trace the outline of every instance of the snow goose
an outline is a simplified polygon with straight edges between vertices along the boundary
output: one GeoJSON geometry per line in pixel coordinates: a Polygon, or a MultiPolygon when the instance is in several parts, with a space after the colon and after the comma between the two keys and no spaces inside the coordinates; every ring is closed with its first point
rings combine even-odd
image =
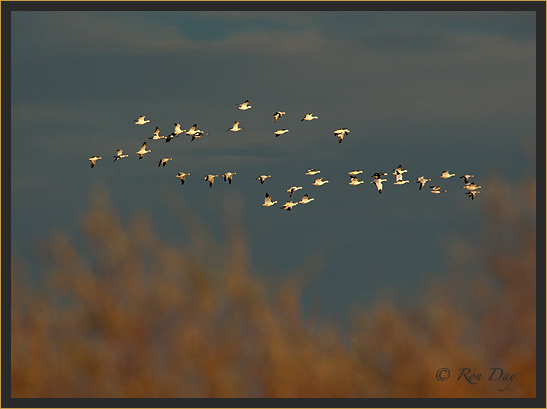
{"type": "Polygon", "coordinates": [[[403,170],[403,169],[402,165],[400,165],[396,168],[395,168],[392,174],[393,175],[403,175],[401,174],[407,172],[407,170],[403,170]]]}
{"type": "Polygon", "coordinates": [[[286,112],[280,111],[276,111],[273,115],[273,122],[277,122],[275,121],[281,117],[286,114],[286,112]]]}
{"type": "Polygon", "coordinates": [[[318,116],[315,116],[311,113],[309,113],[305,115],[306,116],[302,118],[301,121],[310,121],[314,119],[318,119],[318,116]]]}
{"type": "Polygon", "coordinates": [[[143,125],[152,121],[149,120],[144,118],[146,117],[145,115],[141,115],[134,123],[137,125],[143,125]]]}
{"type": "Polygon", "coordinates": [[[179,178],[181,180],[181,184],[184,185],[185,181],[185,177],[191,175],[190,173],[178,172],[175,178],[179,178]]]}
{"type": "Polygon", "coordinates": [[[315,186],[321,186],[329,182],[328,180],[324,180],[321,178],[317,178],[312,184],[315,186]]]}
{"type": "Polygon", "coordinates": [[[309,198],[308,194],[305,194],[302,198],[298,203],[302,204],[306,204],[314,200],[314,198],[309,198]]]}
{"type": "Polygon", "coordinates": [[[377,188],[379,193],[381,194],[382,192],[383,187],[382,182],[384,182],[388,180],[386,179],[381,179],[379,176],[378,178],[374,178],[374,180],[370,182],[375,184],[377,188]]]}
{"type": "Polygon", "coordinates": [[[118,149],[115,156],[114,157],[114,162],[119,161],[117,160],[130,156],[126,154],[123,154],[123,149],[118,149]]]}
{"type": "Polygon", "coordinates": [[[143,158],[144,155],[151,152],[151,150],[146,150],[147,144],[145,141],[139,151],[135,152],[139,155],[139,160],[143,158]]]}
{"type": "Polygon", "coordinates": [[[222,175],[224,179],[224,181],[227,181],[227,179],[230,185],[232,182],[232,176],[238,174],[235,172],[226,172],[226,173],[222,175]]]}
{"type": "Polygon", "coordinates": [[[293,186],[285,191],[289,193],[289,197],[291,197],[294,192],[303,188],[300,186],[296,187],[298,186],[293,186]]]}
{"type": "Polygon", "coordinates": [[[448,170],[445,170],[440,177],[444,179],[445,179],[455,176],[455,174],[450,174],[448,170]]]}
{"type": "Polygon", "coordinates": [[[307,175],[314,175],[320,173],[320,172],[321,171],[317,170],[311,168],[304,174],[307,175]]]}
{"type": "Polygon", "coordinates": [[[266,192],[264,203],[261,205],[265,207],[269,207],[277,203],[277,201],[272,201],[270,195],[267,193],[266,192]]]}
{"type": "Polygon", "coordinates": [[[349,183],[347,184],[354,186],[358,185],[362,183],[364,183],[364,181],[359,181],[357,177],[352,177],[349,179],[351,179],[349,183]]]}
{"type": "Polygon", "coordinates": [[[248,103],[250,103],[249,100],[245,100],[243,103],[239,104],[236,105],[238,105],[237,109],[240,110],[246,110],[251,109],[252,106],[248,103]]]}
{"type": "Polygon", "coordinates": [[[294,206],[298,205],[298,202],[287,201],[281,208],[290,211],[294,206]]]}
{"type": "Polygon", "coordinates": [[[476,182],[469,182],[471,183],[467,183],[461,187],[465,189],[467,190],[472,191],[482,188],[481,187],[483,186],[478,186],[474,183],[476,182]]]}
{"type": "Polygon", "coordinates": [[[481,192],[478,190],[475,190],[471,191],[465,192],[473,201],[474,199],[476,194],[481,192]]]}
{"type": "Polygon", "coordinates": [[[447,191],[446,189],[442,190],[441,191],[441,186],[430,186],[431,190],[431,193],[435,194],[439,194],[447,191]]]}
{"type": "Polygon", "coordinates": [[[256,178],[256,179],[260,181],[261,184],[265,184],[263,183],[267,180],[266,179],[271,177],[271,175],[260,175],[260,176],[256,178]]]}
{"type": "Polygon", "coordinates": [[[348,175],[353,176],[358,176],[356,175],[360,174],[364,172],[361,170],[354,170],[349,172],[348,171],[348,175]]]}
{"type": "Polygon", "coordinates": [[[155,140],[162,139],[166,139],[166,137],[164,136],[159,136],[160,130],[158,126],[156,126],[155,130],[151,138],[150,136],[149,139],[155,140]]]}
{"type": "Polygon", "coordinates": [[[407,180],[403,180],[403,174],[401,173],[397,173],[396,176],[396,181],[393,183],[396,185],[402,185],[410,182],[407,180]]]}
{"type": "Polygon", "coordinates": [[[346,128],[339,128],[334,131],[334,135],[338,137],[339,144],[340,143],[341,143],[344,137],[345,136],[349,134],[350,130],[346,128]]]}
{"type": "Polygon", "coordinates": [[[469,183],[469,178],[475,177],[473,176],[475,175],[466,174],[465,175],[458,177],[463,179],[465,184],[469,183]]]}
{"type": "Polygon", "coordinates": [[[245,128],[239,127],[239,121],[235,121],[233,126],[226,131],[228,131],[237,132],[242,130],[245,128]]]}
{"type": "Polygon", "coordinates": [[[209,187],[211,188],[214,182],[214,178],[219,176],[217,175],[208,174],[202,179],[205,180],[209,183],[209,187]]]}
{"type": "Polygon", "coordinates": [[[95,165],[97,160],[99,160],[103,158],[100,156],[95,155],[91,157],[88,160],[90,161],[91,167],[92,169],[95,165]]]}
{"type": "Polygon", "coordinates": [[[158,161],[158,167],[162,166],[162,164],[164,168],[165,167],[168,161],[172,160],[172,158],[163,158],[159,160],[158,161]]]}
{"type": "Polygon", "coordinates": [[[192,135],[192,137],[191,141],[196,140],[194,139],[199,138],[204,135],[208,135],[208,133],[198,129],[198,130],[194,131],[196,132],[192,135]]]}
{"type": "Polygon", "coordinates": [[[421,176],[417,178],[416,183],[418,183],[420,184],[419,189],[420,191],[426,183],[427,181],[431,181],[431,179],[427,179],[422,176],[421,176]]]}
{"type": "Polygon", "coordinates": [[[280,129],[274,132],[274,133],[276,137],[277,137],[290,131],[287,129],[280,129]]]}

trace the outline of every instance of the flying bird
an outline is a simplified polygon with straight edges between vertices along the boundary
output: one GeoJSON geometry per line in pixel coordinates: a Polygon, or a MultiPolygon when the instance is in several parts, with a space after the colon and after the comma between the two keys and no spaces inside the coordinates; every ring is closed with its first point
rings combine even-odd
{"type": "Polygon", "coordinates": [[[328,180],[324,180],[321,178],[317,178],[313,183],[313,185],[317,186],[321,186],[327,183],[329,183],[329,181],[328,180]]]}
{"type": "Polygon", "coordinates": [[[308,194],[305,194],[302,198],[298,203],[302,204],[306,204],[314,200],[314,198],[309,198],[308,194]]]}
{"type": "Polygon", "coordinates": [[[475,177],[473,176],[475,175],[466,174],[465,175],[458,177],[463,179],[465,184],[469,183],[469,178],[475,177]]]}
{"type": "Polygon", "coordinates": [[[442,190],[441,191],[441,186],[430,186],[431,190],[431,193],[435,194],[439,194],[447,191],[446,189],[442,190]]]}
{"type": "Polygon", "coordinates": [[[427,181],[431,181],[431,179],[427,179],[422,176],[421,176],[417,178],[416,183],[418,183],[420,184],[419,189],[420,191],[426,183],[427,181]]]}
{"type": "Polygon", "coordinates": [[[351,180],[350,181],[348,184],[355,186],[360,184],[365,182],[363,181],[359,181],[357,177],[350,177],[351,180]]]}
{"type": "Polygon", "coordinates": [[[146,119],[145,120],[146,115],[141,115],[134,123],[137,125],[143,125],[150,122],[150,120],[146,119]]]}
{"type": "Polygon", "coordinates": [[[339,144],[340,143],[341,143],[344,137],[350,133],[350,130],[346,128],[339,128],[334,131],[334,135],[338,137],[339,144]]]}
{"type": "Polygon", "coordinates": [[[440,177],[444,179],[445,179],[455,176],[455,174],[450,174],[448,170],[445,170],[440,177]]]}
{"type": "Polygon", "coordinates": [[[232,182],[232,177],[238,173],[234,172],[226,172],[226,173],[222,175],[224,179],[225,182],[227,179],[230,185],[232,182]]]}
{"type": "Polygon", "coordinates": [[[320,172],[321,171],[317,170],[311,168],[304,174],[307,175],[314,175],[320,173],[320,172]]]}
{"type": "Polygon", "coordinates": [[[353,176],[355,176],[364,172],[361,170],[354,170],[349,172],[348,171],[348,175],[353,176]]]}
{"type": "Polygon", "coordinates": [[[118,149],[115,156],[114,157],[114,162],[119,161],[117,160],[130,156],[126,154],[123,154],[123,149],[118,149]]]}
{"type": "Polygon", "coordinates": [[[265,182],[267,178],[271,177],[271,175],[261,175],[255,179],[260,180],[260,183],[263,184],[265,183],[263,182],[265,182]]]}
{"type": "Polygon", "coordinates": [[[373,183],[377,186],[378,191],[380,195],[382,192],[383,187],[382,182],[384,182],[388,180],[386,179],[381,179],[379,176],[378,178],[374,178],[374,180],[370,182],[373,183]]]}
{"type": "Polygon", "coordinates": [[[400,165],[396,168],[395,168],[392,174],[393,175],[403,175],[401,174],[407,172],[407,170],[403,170],[403,169],[402,165],[400,165]]]}
{"type": "Polygon", "coordinates": [[[237,121],[235,121],[233,126],[226,131],[228,131],[237,132],[244,129],[245,128],[239,127],[239,122],[237,121]]]}
{"type": "Polygon", "coordinates": [[[100,156],[95,155],[87,159],[90,161],[91,167],[92,168],[94,167],[98,159],[99,160],[103,158],[100,156]]]}
{"type": "Polygon", "coordinates": [[[290,211],[294,206],[298,205],[298,202],[287,201],[281,208],[290,211]]]}
{"type": "Polygon", "coordinates": [[[210,189],[211,188],[214,182],[214,178],[219,176],[217,175],[208,174],[202,179],[206,180],[209,184],[210,189]]]}
{"type": "Polygon", "coordinates": [[[274,132],[274,133],[276,137],[277,137],[285,133],[289,132],[289,130],[287,129],[280,129],[274,132]]]}
{"type": "Polygon", "coordinates": [[[151,138],[150,136],[149,139],[155,140],[162,139],[166,139],[166,137],[165,136],[161,136],[159,135],[160,131],[159,127],[156,126],[155,130],[151,138]]]}
{"type": "Polygon", "coordinates": [[[150,150],[146,150],[147,144],[145,141],[139,151],[135,152],[139,155],[139,160],[143,158],[144,155],[152,151],[150,150]]]}
{"type": "Polygon", "coordinates": [[[463,185],[462,188],[467,189],[465,190],[473,191],[481,188],[481,186],[477,186],[474,181],[463,185]]]}
{"type": "Polygon", "coordinates": [[[374,173],[371,177],[374,179],[378,179],[385,175],[387,175],[387,173],[385,172],[378,172],[374,173]]]}
{"type": "Polygon", "coordinates": [[[165,167],[168,161],[172,160],[172,158],[163,158],[159,160],[158,161],[158,167],[162,166],[162,164],[164,168],[165,167]]]}
{"type": "Polygon", "coordinates": [[[478,190],[475,190],[471,191],[465,192],[473,201],[474,199],[476,194],[481,192],[478,190]]]}
{"type": "Polygon", "coordinates": [[[303,188],[301,186],[297,187],[298,186],[293,186],[285,191],[289,193],[289,197],[291,197],[294,192],[303,188]]]}
{"type": "Polygon", "coordinates": [[[266,192],[264,203],[261,205],[265,207],[269,207],[277,203],[277,201],[272,201],[270,195],[267,193],[266,192]]]}
{"type": "Polygon", "coordinates": [[[175,178],[179,178],[181,180],[181,184],[184,185],[185,181],[185,177],[191,175],[190,173],[179,172],[175,177],[175,178]]]}
{"type": "Polygon", "coordinates": [[[280,111],[276,111],[273,115],[273,122],[277,122],[275,121],[281,117],[286,114],[286,112],[280,111]]]}
{"type": "Polygon", "coordinates": [[[310,121],[314,119],[318,119],[318,116],[315,116],[311,113],[309,113],[305,115],[306,116],[302,118],[301,121],[310,121]]]}
{"type": "Polygon", "coordinates": [[[238,105],[237,109],[240,110],[246,110],[251,109],[252,106],[249,104],[249,100],[247,100],[240,104],[236,104],[238,105]]]}

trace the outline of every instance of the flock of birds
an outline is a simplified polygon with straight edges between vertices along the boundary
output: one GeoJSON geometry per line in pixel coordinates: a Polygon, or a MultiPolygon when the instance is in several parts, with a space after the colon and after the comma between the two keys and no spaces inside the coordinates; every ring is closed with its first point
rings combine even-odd
{"type": "MultiPolygon", "coordinates": [[[[175,123],[173,132],[166,136],[160,136],[160,128],[156,126],[154,133],[149,139],[154,140],[165,140],[166,144],[181,134],[191,136],[191,142],[209,133],[199,130],[196,123],[189,130],[181,129],[180,123],[175,123]]],[[[466,194],[473,200],[482,187],[468,180],[475,177],[471,174],[466,174],[459,177],[465,182],[461,187],[466,190],[466,194]]],[[[403,185],[410,182],[402,177],[407,171],[401,164],[391,172],[395,177],[394,185],[403,185]]],[[[383,188],[383,182],[388,182],[382,177],[389,174],[385,172],[375,172],[370,183],[374,184],[381,195],[383,188]]],[[[307,204],[314,200],[305,194],[300,201],[295,202],[288,200],[281,208],[289,211],[298,204],[307,204]]],[[[363,179],[359,181],[358,175],[364,172],[361,170],[353,170],[348,173],[350,180],[348,184],[354,186],[364,183],[363,179]]],[[[340,128],[333,131],[340,144],[350,132],[348,128],[340,128]]],[[[145,141],[136,153],[140,160],[151,151],[145,141]]],[[[270,195],[266,193],[264,202],[261,206],[268,207],[275,205],[278,201],[273,201],[270,195]]],[[[151,122],[145,115],[141,115],[133,124],[141,126],[151,122]]],[[[114,157],[114,162],[130,156],[124,153],[123,149],[118,149],[114,157]]],[[[432,194],[446,193],[448,191],[440,186],[429,186],[432,194]]],[[[244,111],[253,108],[247,100],[240,104],[236,104],[238,110],[244,111]]],[[[235,121],[232,127],[226,130],[230,132],[238,132],[244,129],[240,125],[240,121],[235,121]]],[[[420,176],[416,181],[419,185],[420,191],[431,179],[420,176]]],[[[233,176],[237,174],[236,172],[227,172],[222,175],[225,182],[232,183],[233,176]]],[[[292,186],[286,190],[290,199],[296,191],[303,189],[303,186],[292,186]]],[[[212,187],[217,174],[207,174],[203,179],[212,187]]],[[[174,176],[180,180],[183,186],[187,177],[191,173],[179,172],[174,176]]],[[[98,161],[102,159],[102,156],[94,155],[88,159],[93,169],[98,161]]],[[[311,185],[320,186],[330,182],[319,176],[311,185]]],[[[165,157],[158,160],[158,167],[165,167],[172,158],[165,157]]],[[[448,179],[457,175],[446,170],[441,173],[440,179],[448,179]]],[[[319,118],[313,113],[308,113],[300,121],[311,121],[319,118]]],[[[287,113],[282,111],[276,111],[273,115],[273,123],[287,113]]],[[[262,185],[272,176],[263,174],[256,178],[262,185]]],[[[275,138],[290,131],[286,129],[280,129],[274,132],[275,138]]],[[[320,173],[320,170],[308,169],[305,175],[312,176],[320,173]]]]}

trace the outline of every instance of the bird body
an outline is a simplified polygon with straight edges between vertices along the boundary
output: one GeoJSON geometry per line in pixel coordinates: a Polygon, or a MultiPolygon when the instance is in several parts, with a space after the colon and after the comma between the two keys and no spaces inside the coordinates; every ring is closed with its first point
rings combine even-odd
{"type": "Polygon", "coordinates": [[[314,119],[318,119],[318,116],[315,116],[311,113],[309,113],[305,115],[301,120],[302,121],[310,121],[314,119]]]}
{"type": "Polygon", "coordinates": [[[274,133],[276,137],[277,137],[285,133],[289,132],[289,130],[287,129],[280,129],[274,132],[274,133]]]}
{"type": "Polygon", "coordinates": [[[234,172],[226,172],[226,173],[222,175],[224,179],[225,182],[227,179],[230,185],[232,182],[232,177],[238,173],[234,172]]]}
{"type": "Polygon", "coordinates": [[[348,184],[355,186],[360,184],[365,182],[363,181],[359,181],[357,177],[352,177],[349,179],[351,179],[349,183],[348,184]]]}
{"type": "Polygon", "coordinates": [[[263,202],[262,206],[267,207],[273,206],[273,205],[277,203],[277,201],[272,201],[270,195],[267,193],[266,192],[264,203],[263,202]]]}
{"type": "Polygon", "coordinates": [[[161,136],[159,135],[160,131],[159,127],[156,126],[155,130],[153,134],[149,139],[155,140],[162,139],[166,139],[166,137],[165,136],[161,136]]]}
{"type": "Polygon", "coordinates": [[[117,160],[130,156],[126,154],[123,154],[123,149],[118,149],[115,156],[114,157],[114,162],[119,161],[117,160]]]}
{"type": "Polygon", "coordinates": [[[311,168],[304,174],[307,175],[314,175],[320,173],[320,171],[319,170],[311,169],[311,168]]]}
{"type": "Polygon", "coordinates": [[[481,192],[478,190],[473,190],[465,192],[473,201],[474,199],[476,194],[481,192]]]}
{"type": "Polygon", "coordinates": [[[260,183],[263,184],[264,184],[265,180],[270,177],[272,176],[270,175],[261,175],[255,179],[260,180],[260,183]]]}
{"type": "Polygon", "coordinates": [[[382,182],[384,182],[388,180],[386,179],[381,179],[379,176],[378,178],[374,178],[374,180],[370,182],[373,183],[377,186],[378,191],[380,195],[382,192],[383,187],[382,182]]]}
{"type": "Polygon", "coordinates": [[[214,182],[214,178],[219,176],[217,175],[208,174],[202,179],[206,180],[209,184],[210,189],[211,188],[214,182]]]}
{"type": "Polygon", "coordinates": [[[431,179],[427,179],[422,176],[421,176],[417,178],[416,183],[420,183],[419,190],[421,190],[426,183],[427,181],[431,181],[431,179]]]}
{"type": "Polygon", "coordinates": [[[181,184],[184,185],[185,181],[185,177],[191,175],[190,173],[179,172],[175,177],[175,178],[179,178],[181,180],[181,184]]]}
{"type": "Polygon", "coordinates": [[[287,201],[281,208],[289,211],[299,203],[297,202],[287,201]]]}
{"type": "Polygon", "coordinates": [[[448,170],[445,170],[440,177],[444,179],[445,179],[455,176],[455,174],[450,174],[448,170]]]}
{"type": "Polygon", "coordinates": [[[158,167],[162,166],[162,164],[164,168],[165,167],[168,161],[172,160],[172,158],[163,158],[158,161],[158,167]]]}
{"type": "Polygon", "coordinates": [[[441,187],[442,186],[430,186],[431,190],[431,193],[435,194],[439,194],[447,191],[446,189],[442,190],[441,187]]]}
{"type": "Polygon", "coordinates": [[[242,130],[245,128],[239,127],[239,122],[237,121],[235,121],[233,126],[226,131],[228,131],[237,132],[242,130]]]}
{"type": "Polygon", "coordinates": [[[334,135],[338,137],[338,142],[341,143],[344,137],[350,133],[350,130],[346,128],[339,128],[334,131],[334,135]]]}
{"type": "Polygon", "coordinates": [[[317,178],[313,183],[313,185],[317,186],[321,186],[327,183],[329,183],[329,181],[328,180],[324,180],[321,178],[317,178]]]}
{"type": "Polygon", "coordinates": [[[305,194],[302,198],[298,203],[302,204],[306,204],[314,200],[314,198],[309,198],[308,194],[305,194]]]}
{"type": "Polygon", "coordinates": [[[387,175],[387,173],[385,172],[378,172],[374,173],[371,177],[374,179],[378,179],[385,175],[387,175]]]}
{"type": "Polygon", "coordinates": [[[95,155],[87,159],[90,161],[91,167],[92,168],[94,167],[98,159],[99,160],[103,158],[100,156],[95,155]]]}
{"type": "Polygon", "coordinates": [[[348,175],[353,176],[355,176],[364,172],[361,170],[354,170],[349,172],[348,171],[348,175]]]}
{"type": "Polygon", "coordinates": [[[478,186],[473,182],[469,182],[471,183],[467,183],[461,187],[463,188],[470,191],[476,190],[481,188],[483,186],[478,186]]]}
{"type": "Polygon", "coordinates": [[[466,174],[462,176],[459,177],[463,179],[465,184],[469,183],[469,178],[475,177],[473,176],[475,175],[466,174]]]}
{"type": "Polygon", "coordinates": [[[141,115],[134,123],[137,125],[143,125],[150,122],[150,120],[144,118],[146,117],[145,115],[141,115]]]}
{"type": "Polygon", "coordinates": [[[293,186],[285,191],[289,193],[289,197],[291,197],[294,192],[298,190],[302,189],[302,186],[293,186]]]}
{"type": "Polygon", "coordinates": [[[146,150],[147,144],[145,141],[139,151],[135,152],[139,155],[139,160],[143,158],[144,155],[152,151],[150,150],[146,150]]]}
{"type": "Polygon", "coordinates": [[[280,111],[276,111],[273,115],[273,122],[277,122],[275,121],[281,117],[286,114],[286,112],[280,111]]]}
{"type": "Polygon", "coordinates": [[[237,107],[238,110],[246,110],[251,109],[252,106],[249,104],[249,100],[246,100],[237,107]]]}

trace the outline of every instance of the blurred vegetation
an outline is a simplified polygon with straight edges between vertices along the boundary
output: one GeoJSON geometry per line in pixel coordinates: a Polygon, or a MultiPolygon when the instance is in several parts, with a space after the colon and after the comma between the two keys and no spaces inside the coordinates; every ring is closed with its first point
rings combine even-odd
{"type": "Polygon", "coordinates": [[[517,191],[493,180],[475,201],[486,215],[478,241],[455,243],[447,281],[434,283],[424,292],[421,305],[399,307],[389,300],[353,315],[349,332],[342,332],[334,322],[304,319],[301,307],[302,275],[297,275],[273,288],[251,270],[243,232],[235,214],[225,229],[231,234],[220,244],[191,215],[185,219],[193,239],[182,249],[161,240],[154,232],[146,216],[136,213],[128,226],[123,227],[106,194],[94,192],[83,226],[86,247],[76,246],[68,235],[56,234],[48,244],[48,265],[44,267],[47,279],[38,286],[25,278],[24,263],[12,257],[12,397],[459,397],[534,397],[536,361],[535,293],[536,256],[535,179],[517,191]],[[497,391],[505,385],[485,380],[475,385],[456,380],[459,369],[467,367],[488,377],[493,366],[518,375],[504,392],[497,391]],[[442,383],[435,378],[437,369],[450,368],[453,376],[442,383]]]}

